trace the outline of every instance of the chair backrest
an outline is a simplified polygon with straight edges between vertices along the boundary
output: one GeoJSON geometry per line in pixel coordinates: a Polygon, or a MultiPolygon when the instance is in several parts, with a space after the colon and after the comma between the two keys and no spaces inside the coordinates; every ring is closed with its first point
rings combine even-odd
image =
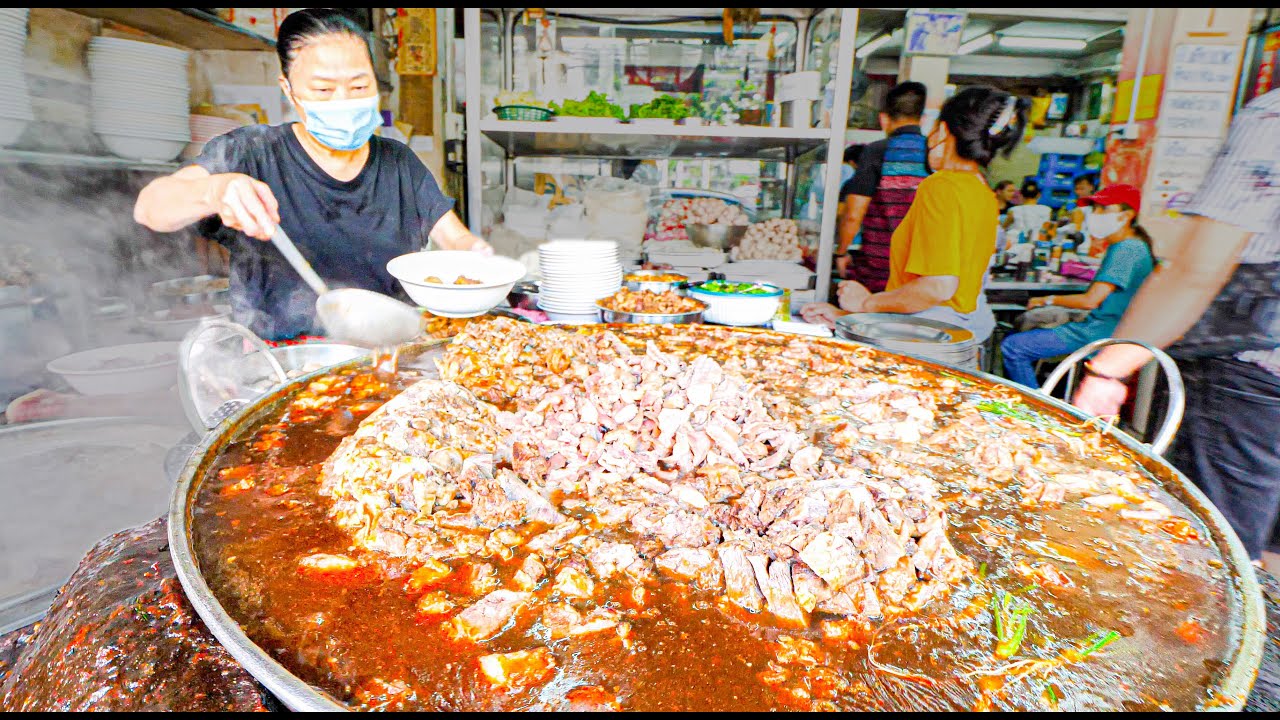
{"type": "MultiPolygon", "coordinates": [[[[1162,456],[1171,444],[1181,423],[1185,409],[1185,390],[1181,375],[1174,360],[1162,350],[1143,342],[1121,339],[1109,338],[1096,341],[1077,350],[1060,363],[1046,380],[1041,389],[1045,394],[1051,394],[1063,377],[1070,374],[1066,397],[1070,399],[1074,383],[1076,365],[1104,347],[1119,344],[1128,344],[1140,346],[1151,352],[1165,374],[1170,396],[1165,419],[1155,438],[1149,445],[1154,453],[1162,456]]],[[[1149,392],[1153,392],[1155,386],[1152,382],[1149,392]]]]}

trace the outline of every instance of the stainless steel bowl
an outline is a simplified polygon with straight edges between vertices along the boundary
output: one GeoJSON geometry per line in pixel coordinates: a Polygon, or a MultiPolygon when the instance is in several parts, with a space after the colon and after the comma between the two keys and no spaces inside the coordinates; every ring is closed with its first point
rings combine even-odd
{"type": "Polygon", "coordinates": [[[688,223],[685,227],[690,241],[696,246],[719,249],[725,251],[738,246],[745,235],[748,225],[710,225],[695,223],[688,223]]]}
{"type": "Polygon", "coordinates": [[[679,276],[683,279],[677,281],[655,280],[632,280],[633,277],[657,277],[676,274],[665,271],[647,270],[640,270],[624,274],[624,287],[634,291],[644,291],[656,293],[671,291],[683,296],[687,294],[688,277],[679,276]]]}
{"type": "Polygon", "coordinates": [[[689,324],[702,322],[706,307],[703,303],[701,309],[685,313],[671,314],[641,313],[634,313],[612,310],[597,304],[601,322],[606,323],[649,324],[689,324]]]}
{"type": "Polygon", "coordinates": [[[158,310],[177,305],[227,304],[229,296],[229,287],[225,286],[226,279],[210,275],[202,275],[158,282],[151,285],[151,296],[158,310]]]}

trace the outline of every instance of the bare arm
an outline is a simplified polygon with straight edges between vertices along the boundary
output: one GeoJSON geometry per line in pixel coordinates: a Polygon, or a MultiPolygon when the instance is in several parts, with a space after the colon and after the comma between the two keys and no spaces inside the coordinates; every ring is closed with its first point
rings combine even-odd
{"type": "Polygon", "coordinates": [[[869,206],[870,198],[862,195],[851,194],[845,197],[844,210],[840,218],[837,252],[842,254],[847,252],[853,240],[860,230],[867,210],[869,206]]]}
{"type": "Polygon", "coordinates": [[[157,232],[174,232],[208,216],[219,215],[225,225],[264,240],[269,239],[279,218],[277,201],[267,185],[246,175],[235,173],[210,174],[204,167],[193,165],[166,176],[155,179],[142,190],[135,204],[134,217],[137,222],[157,232]]]}
{"type": "Polygon", "coordinates": [[[863,302],[861,312],[916,313],[935,307],[951,299],[958,290],[959,278],[951,275],[944,276],[926,276],[918,277],[896,289],[872,295],[863,302]]]}
{"type": "MultiPolygon", "coordinates": [[[[1237,227],[1200,216],[1189,216],[1184,220],[1178,248],[1167,264],[1159,268],[1143,286],[1130,305],[1115,332],[1116,337],[1143,341],[1159,347],[1170,345],[1190,329],[1229,280],[1241,253],[1252,233],[1237,227]]],[[[1150,353],[1135,346],[1116,346],[1104,350],[1090,363],[1093,368],[1106,375],[1125,376],[1138,370],[1151,359],[1150,353]]]]}
{"type": "MultiPolygon", "coordinates": [[[[1084,310],[1093,310],[1100,306],[1104,300],[1114,292],[1116,286],[1105,282],[1094,282],[1085,293],[1052,296],[1054,306],[1084,310]]],[[[1047,298],[1036,298],[1028,303],[1028,309],[1047,305],[1047,298]]]]}
{"type": "Polygon", "coordinates": [[[452,209],[439,219],[430,233],[431,238],[444,250],[459,250],[492,251],[486,242],[471,232],[452,209]]]}

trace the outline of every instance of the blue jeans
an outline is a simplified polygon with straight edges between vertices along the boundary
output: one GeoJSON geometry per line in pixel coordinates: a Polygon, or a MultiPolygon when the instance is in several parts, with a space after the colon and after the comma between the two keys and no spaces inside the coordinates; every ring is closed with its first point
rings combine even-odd
{"type": "Polygon", "coordinates": [[[1011,335],[1005,338],[1001,345],[1005,375],[1008,379],[1028,387],[1039,388],[1035,372],[1035,364],[1037,360],[1068,354],[1080,348],[1079,344],[1061,340],[1052,329],[1042,328],[1011,335]]]}

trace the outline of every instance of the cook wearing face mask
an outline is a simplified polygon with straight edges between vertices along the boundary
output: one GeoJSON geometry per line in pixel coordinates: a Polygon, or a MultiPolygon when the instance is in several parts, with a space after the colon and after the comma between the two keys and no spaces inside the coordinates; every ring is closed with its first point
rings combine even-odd
{"type": "MultiPolygon", "coordinates": [[[[901,313],[937,320],[970,330],[980,343],[990,336],[996,322],[982,292],[986,271],[995,247],[998,212],[997,200],[983,173],[997,153],[1009,153],[1021,139],[1029,102],[990,87],[965,87],[942,106],[937,123],[926,138],[927,162],[933,173],[919,183],[914,199],[892,236],[889,255],[889,279],[883,292],[872,293],[859,282],[842,282],[838,292],[839,307],[823,303],[806,306],[801,313],[810,322],[833,324],[838,316],[852,312],[901,313]]],[[[977,354],[966,366],[976,369],[977,354]]]]}
{"type": "Polygon", "coordinates": [[[1084,320],[1050,328],[1040,328],[1008,336],[1002,343],[1005,377],[1029,387],[1038,387],[1034,366],[1037,360],[1068,354],[1094,341],[1111,336],[1133,297],[1154,269],[1150,238],[1136,220],[1141,204],[1140,191],[1131,185],[1113,185],[1078,201],[1093,209],[1084,219],[1084,230],[1094,245],[1106,248],[1098,274],[1084,294],[1056,295],[1032,299],[1027,309],[1049,306],[1091,311],[1084,320]]]}
{"type": "Polygon", "coordinates": [[[300,122],[245,127],[210,140],[199,157],[176,173],[153,181],[139,194],[134,219],[154,230],[170,233],[200,221],[201,231],[228,245],[231,252],[231,304],[234,319],[270,341],[319,332],[314,307],[316,297],[268,240],[279,223],[330,287],[355,287],[403,298],[400,286],[386,271],[386,263],[396,256],[424,248],[429,237],[442,249],[492,252],[486,243],[467,229],[425,165],[405,144],[374,135],[382,121],[377,83],[365,30],[340,9],[307,8],[289,15],[281,24],[277,45],[281,65],[280,88],[298,114],[300,122]]]}

